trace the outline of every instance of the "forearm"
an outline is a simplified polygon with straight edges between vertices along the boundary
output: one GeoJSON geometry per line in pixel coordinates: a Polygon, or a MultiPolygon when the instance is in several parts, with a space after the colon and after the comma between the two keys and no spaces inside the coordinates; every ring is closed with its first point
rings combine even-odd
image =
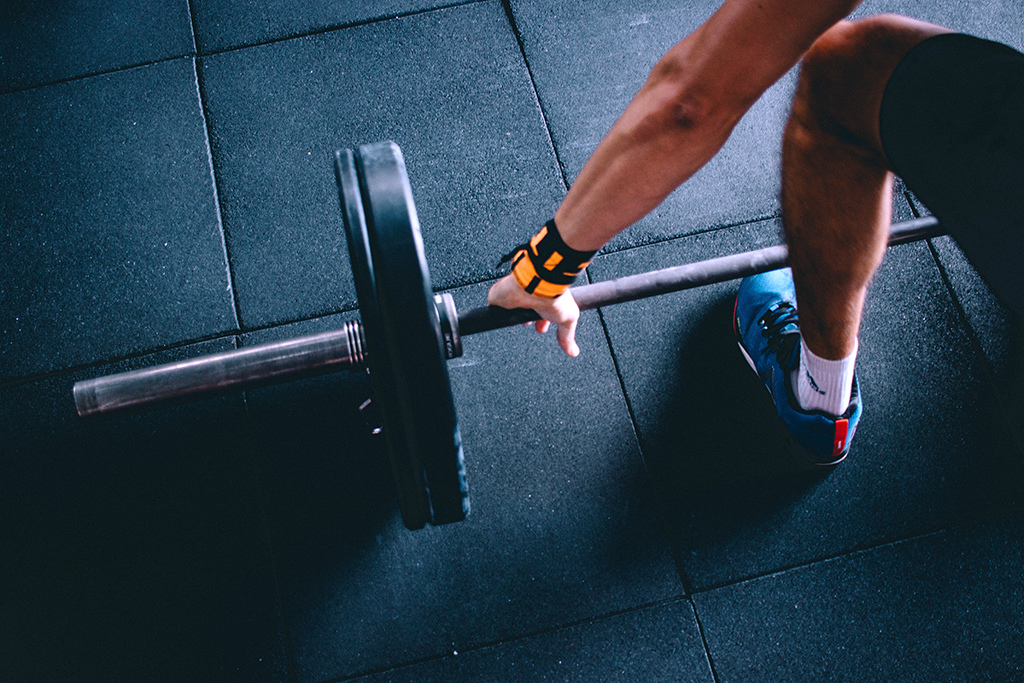
{"type": "Polygon", "coordinates": [[[705,103],[694,98],[679,103],[681,86],[653,75],[596,149],[574,182],[554,217],[567,244],[579,250],[597,250],[621,230],[637,221],[652,210],[715,155],[727,139],[740,115],[726,116],[724,111],[714,112],[704,111],[705,103]]]}
{"type": "Polygon", "coordinates": [[[816,37],[854,8],[860,0],[727,0],[718,11],[697,30],[667,52],[652,71],[643,87],[586,163],[555,215],[562,237],[571,247],[581,250],[597,250],[613,236],[647,214],[718,152],[741,117],[765,90],[796,63],[816,37]]]}

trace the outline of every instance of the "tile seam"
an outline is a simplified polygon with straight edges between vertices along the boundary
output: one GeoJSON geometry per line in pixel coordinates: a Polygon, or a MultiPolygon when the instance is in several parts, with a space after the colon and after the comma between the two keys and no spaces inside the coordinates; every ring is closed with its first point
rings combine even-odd
{"type": "Polygon", "coordinates": [[[161,345],[143,350],[122,355],[101,358],[87,362],[60,368],[49,371],[14,377],[0,379],[0,389],[43,380],[66,374],[84,371],[122,362],[134,360],[161,353],[204,343],[236,337],[240,340],[245,335],[323,319],[348,313],[358,312],[358,309],[345,309],[340,311],[316,314],[311,316],[253,327],[214,333],[209,335],[161,345]]]}
{"type": "MultiPolygon", "coordinates": [[[[636,605],[631,607],[613,611],[518,635],[509,638],[482,643],[461,649],[458,656],[523,641],[540,636],[551,634],[586,625],[675,603],[688,602],[687,596],[675,596],[636,605]]],[[[369,670],[354,674],[325,679],[322,683],[344,683],[404,668],[441,660],[453,656],[451,652],[426,656],[391,666],[369,670]]]]}
{"type": "Polygon", "coordinates": [[[7,388],[58,377],[62,375],[87,371],[118,363],[144,358],[148,356],[184,348],[189,346],[238,337],[239,333],[236,329],[225,333],[216,333],[211,335],[171,344],[165,344],[145,350],[119,356],[109,357],[44,372],[40,372],[18,377],[12,377],[0,380],[0,388],[7,388]]]}
{"type": "MultiPolygon", "coordinates": [[[[635,250],[687,239],[752,225],[758,223],[777,219],[778,215],[768,215],[725,225],[717,226],[682,235],[659,238],[653,241],[606,250],[602,249],[596,254],[595,259],[616,254],[621,254],[635,250]]],[[[486,275],[478,278],[472,276],[453,280],[442,287],[435,287],[435,292],[439,292],[486,283],[492,283],[500,279],[503,275],[486,275]]],[[[780,240],[779,244],[785,243],[780,240]]],[[[720,254],[724,256],[731,254],[720,254]]]]}
{"type": "Polygon", "coordinates": [[[650,240],[605,251],[602,248],[601,255],[620,253],[634,249],[638,249],[703,235],[708,235],[716,232],[738,228],[768,221],[781,220],[781,213],[769,213],[719,225],[699,229],[693,232],[677,235],[658,237],[650,240]]]}
{"type": "MultiPolygon", "coordinates": [[[[991,365],[975,328],[969,320],[966,309],[955,289],[951,278],[932,239],[927,239],[926,243],[944,285],[951,300],[960,323],[982,368],[986,381],[991,389],[1004,420],[1009,429],[1009,433],[1019,452],[1024,454],[1024,434],[1014,427],[1013,411],[1002,391],[999,390],[995,375],[995,368],[991,365]]],[[[909,189],[904,189],[903,194],[915,218],[922,217],[916,197],[909,189]]]]}
{"type": "Polygon", "coordinates": [[[196,58],[196,53],[194,51],[162,58],[124,65],[119,67],[91,72],[17,88],[0,91],[0,96],[17,94],[54,86],[73,83],[88,79],[111,75],[122,72],[180,60],[196,58]]]}
{"type": "Polygon", "coordinates": [[[549,145],[555,158],[563,185],[563,190],[567,192],[570,184],[566,167],[555,144],[548,114],[541,98],[525,47],[524,41],[515,18],[514,10],[511,6],[511,0],[500,0],[504,12],[510,28],[515,39],[526,70],[534,100],[540,112],[549,145]]]}
{"type": "Polygon", "coordinates": [[[598,308],[597,313],[613,365],[623,399],[626,405],[638,453],[644,468],[661,524],[663,532],[669,544],[676,570],[684,591],[688,597],[691,593],[691,583],[685,571],[681,550],[677,545],[676,541],[668,522],[668,518],[654,484],[653,477],[647,463],[640,437],[638,421],[631,401],[628,394],[618,359],[604,315],[603,309],[598,308]]]}
{"type": "Polygon", "coordinates": [[[195,78],[196,95],[203,123],[203,130],[206,147],[208,167],[213,195],[213,202],[216,212],[222,251],[225,263],[228,291],[230,291],[235,328],[234,332],[242,332],[242,317],[238,291],[231,252],[228,244],[227,231],[224,221],[220,197],[219,179],[213,156],[213,143],[211,137],[209,118],[205,100],[205,91],[202,72],[202,65],[198,56],[192,59],[195,78]]]}
{"type": "Polygon", "coordinates": [[[189,17],[190,31],[192,42],[192,51],[194,55],[198,55],[198,42],[196,34],[196,26],[194,4],[194,0],[187,0],[187,4],[189,17]]]}
{"type": "Polygon", "coordinates": [[[706,659],[711,672],[714,683],[720,683],[720,679],[716,669],[710,646],[707,640],[703,623],[698,612],[692,595],[688,595],[687,599],[693,611],[694,617],[697,624],[698,630],[705,653],[706,659]]]}
{"type": "MultiPolygon", "coordinates": [[[[224,54],[252,48],[260,47],[323,34],[405,18],[479,4],[484,4],[494,0],[462,0],[434,7],[387,15],[328,26],[276,38],[270,38],[249,43],[199,52],[199,57],[206,57],[224,54]]],[[[198,38],[196,44],[198,52],[198,38]]]]}
{"type": "Polygon", "coordinates": [[[953,305],[959,323],[980,366],[989,392],[994,398],[1008,433],[1019,452],[1024,454],[1024,436],[1014,427],[1013,412],[996,379],[995,371],[985,353],[977,332],[968,317],[964,306],[954,287],[948,271],[942,262],[938,251],[931,238],[926,241],[931,256],[939,273],[940,278],[953,305]]]}
{"type": "MultiPolygon", "coordinates": [[[[273,579],[280,631],[282,637],[286,672],[289,683],[299,683],[298,674],[291,634],[288,624],[287,612],[279,567],[277,560],[277,548],[271,531],[270,516],[267,510],[267,499],[265,473],[265,450],[254,432],[255,426],[253,415],[249,408],[247,394],[243,390],[242,397],[245,420],[243,428],[243,447],[255,457],[257,497],[263,529],[263,536],[262,540],[273,579]]],[[[236,336],[236,347],[241,347],[241,338],[236,336]]]]}
{"type": "Polygon", "coordinates": [[[757,581],[836,562],[869,554],[906,544],[928,539],[940,537],[951,533],[965,530],[973,526],[1022,515],[1021,510],[1015,506],[1008,506],[1002,510],[986,516],[981,516],[945,526],[932,528],[870,545],[858,546],[844,552],[820,557],[805,562],[777,568],[769,571],[695,589],[688,595],[691,599],[704,594],[757,581]]]}

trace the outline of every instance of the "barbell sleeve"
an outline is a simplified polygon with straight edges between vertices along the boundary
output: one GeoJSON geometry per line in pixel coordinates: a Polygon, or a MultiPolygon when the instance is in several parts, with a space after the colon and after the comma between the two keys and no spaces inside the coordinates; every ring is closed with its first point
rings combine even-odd
{"type": "Polygon", "coordinates": [[[75,383],[73,393],[77,412],[81,416],[112,412],[154,404],[159,404],[313,376],[343,369],[357,370],[365,366],[365,344],[361,323],[347,322],[341,329],[278,342],[274,342],[97,378],[75,383]]]}

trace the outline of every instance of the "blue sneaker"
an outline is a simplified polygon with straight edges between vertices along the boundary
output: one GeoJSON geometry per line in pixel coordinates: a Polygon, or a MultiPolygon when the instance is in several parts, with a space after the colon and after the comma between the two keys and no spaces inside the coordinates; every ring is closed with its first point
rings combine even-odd
{"type": "Polygon", "coordinates": [[[741,283],[735,304],[734,327],[740,348],[747,361],[764,382],[774,401],[779,417],[787,428],[796,451],[810,464],[816,466],[833,466],[846,457],[862,411],[856,374],[854,378],[849,407],[845,413],[837,418],[819,411],[805,411],[799,407],[790,381],[791,371],[799,366],[800,340],[795,291],[791,271],[787,268],[745,278],[741,283]]]}

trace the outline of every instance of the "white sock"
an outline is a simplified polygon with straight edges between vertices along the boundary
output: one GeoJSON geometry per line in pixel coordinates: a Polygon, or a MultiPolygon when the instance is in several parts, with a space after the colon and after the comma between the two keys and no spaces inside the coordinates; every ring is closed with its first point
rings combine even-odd
{"type": "Polygon", "coordinates": [[[842,415],[847,409],[849,405],[854,375],[855,361],[859,343],[855,341],[854,351],[842,360],[827,360],[812,354],[801,337],[801,346],[799,368],[793,371],[796,375],[794,385],[797,400],[803,410],[817,410],[836,416],[842,415]]]}

